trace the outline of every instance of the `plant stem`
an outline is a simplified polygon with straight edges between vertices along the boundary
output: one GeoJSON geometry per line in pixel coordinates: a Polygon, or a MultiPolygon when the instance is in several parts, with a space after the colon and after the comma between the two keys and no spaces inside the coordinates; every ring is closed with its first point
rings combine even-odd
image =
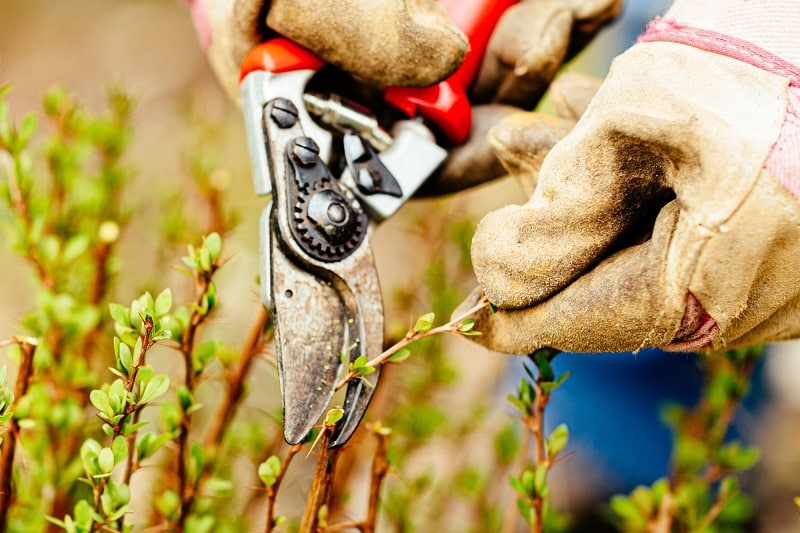
{"type": "Polygon", "coordinates": [[[319,451],[313,481],[300,526],[299,533],[317,533],[318,527],[319,512],[323,505],[328,505],[331,494],[331,487],[333,483],[336,462],[339,456],[340,448],[329,449],[328,447],[335,425],[329,425],[325,423],[322,428],[317,442],[319,451]]]}
{"type": "MultiPolygon", "coordinates": [[[[146,316],[143,319],[144,334],[141,336],[142,342],[141,348],[136,361],[133,366],[126,382],[126,391],[130,396],[136,384],[136,378],[141,367],[145,366],[146,360],[146,353],[153,345],[152,336],[152,332],[155,326],[152,317],[146,316]]],[[[126,425],[126,421],[130,415],[138,413],[139,409],[134,403],[128,402],[125,407],[124,413],[121,419],[113,427],[112,441],[118,437],[124,435],[124,429],[126,425]]],[[[99,480],[99,485],[93,485],[94,509],[95,513],[102,516],[101,509],[102,508],[101,497],[107,487],[110,477],[104,477],[99,480]]],[[[107,528],[106,524],[93,522],[91,531],[95,531],[107,528]]],[[[131,461],[131,451],[134,447],[130,446],[129,449],[128,461],[131,461]]],[[[131,472],[127,471],[124,477],[129,478],[131,472]]]]}
{"type": "Polygon", "coordinates": [[[259,303],[257,317],[251,327],[244,345],[238,367],[226,375],[227,393],[222,399],[217,414],[212,420],[212,427],[208,430],[203,446],[209,451],[212,458],[221,443],[233,417],[241,401],[243,395],[245,380],[252,363],[260,353],[260,348],[264,342],[268,341],[271,335],[265,336],[264,331],[271,319],[271,314],[259,303]]]}
{"type": "Polygon", "coordinates": [[[281,465],[280,469],[276,476],[275,481],[272,485],[266,488],[267,494],[267,506],[265,524],[265,533],[270,533],[274,530],[273,526],[275,518],[275,506],[279,489],[282,481],[294,456],[302,449],[302,444],[294,444],[289,450],[281,465]]]}
{"type": "Polygon", "coordinates": [[[389,433],[375,432],[378,442],[372,466],[367,518],[364,522],[361,531],[365,533],[374,533],[376,527],[380,497],[381,488],[384,480],[389,471],[390,467],[388,460],[388,448],[390,436],[389,433]]]}
{"type": "MultiPolygon", "coordinates": [[[[213,276],[218,266],[215,262],[208,271],[195,271],[196,292],[196,300],[194,309],[191,316],[189,325],[184,332],[181,341],[180,350],[183,355],[185,367],[185,385],[191,395],[193,393],[196,379],[192,356],[194,349],[197,332],[208,316],[210,310],[206,308],[205,313],[200,310],[204,308],[203,300],[207,295],[213,276]]],[[[177,475],[179,484],[178,492],[181,503],[177,526],[180,531],[184,530],[185,521],[189,514],[194,500],[197,486],[201,478],[200,473],[190,485],[187,475],[186,459],[188,454],[189,436],[191,428],[191,421],[189,416],[183,411],[180,432],[178,439],[177,475]]]]}
{"type": "MultiPolygon", "coordinates": [[[[401,340],[377,356],[367,362],[365,366],[370,367],[377,367],[387,362],[391,356],[415,341],[425,338],[446,333],[457,334],[459,328],[467,318],[469,318],[479,311],[489,306],[489,300],[483,295],[478,303],[460,315],[454,318],[445,324],[423,332],[414,331],[412,327],[401,340]]],[[[356,371],[352,371],[337,383],[336,390],[340,389],[357,376],[356,371]]]]}
{"type": "MultiPolygon", "coordinates": [[[[0,532],[5,532],[7,528],[8,513],[14,498],[12,485],[14,457],[19,428],[18,421],[12,416],[9,429],[3,441],[0,453],[0,532]]],[[[14,390],[14,401],[10,408],[12,412],[20,400],[27,392],[33,372],[33,358],[36,348],[36,344],[34,340],[17,337],[13,340],[20,347],[21,357],[14,390]]]]}

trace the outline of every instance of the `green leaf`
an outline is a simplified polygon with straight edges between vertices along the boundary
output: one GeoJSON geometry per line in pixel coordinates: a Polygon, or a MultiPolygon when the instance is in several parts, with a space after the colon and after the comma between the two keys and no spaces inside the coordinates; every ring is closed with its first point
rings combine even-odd
{"type": "Polygon", "coordinates": [[[526,469],[523,473],[521,480],[524,489],[524,493],[527,497],[531,497],[536,494],[535,487],[535,476],[533,471],[526,469]]]}
{"type": "Polygon", "coordinates": [[[329,515],[328,507],[325,503],[317,510],[317,518],[318,526],[322,528],[326,528],[328,524],[327,525],[328,513],[329,515]]]}
{"type": "Polygon", "coordinates": [[[753,467],[758,461],[760,457],[760,451],[755,447],[743,446],[738,442],[733,442],[720,449],[717,455],[717,460],[723,468],[740,471],[747,470],[753,467]]]}
{"type": "Polygon", "coordinates": [[[547,439],[546,444],[548,455],[551,459],[556,457],[564,448],[568,441],[568,427],[564,424],[560,424],[550,435],[547,439]]]}
{"type": "Polygon", "coordinates": [[[459,325],[458,331],[464,333],[470,332],[474,329],[475,325],[475,320],[470,318],[468,318],[463,321],[460,326],[459,325]]]}
{"type": "Polygon", "coordinates": [[[71,263],[85,253],[90,244],[90,240],[86,235],[78,234],[67,240],[61,253],[61,261],[64,263],[71,263]]]}
{"type": "Polygon", "coordinates": [[[114,463],[119,463],[127,458],[128,450],[128,444],[126,439],[122,436],[118,436],[113,440],[112,444],[111,449],[113,453],[114,463]]]}
{"type": "Polygon", "coordinates": [[[100,472],[104,474],[110,473],[113,469],[114,465],[114,455],[111,449],[107,447],[103,447],[100,451],[97,457],[98,464],[100,468],[100,472]]]}
{"type": "Polygon", "coordinates": [[[435,317],[435,313],[430,312],[422,315],[417,319],[414,329],[415,333],[423,333],[428,331],[432,328],[435,317]]]}
{"type": "Polygon", "coordinates": [[[21,121],[18,131],[18,142],[21,148],[28,144],[30,139],[36,131],[38,122],[36,115],[28,114],[21,121]]]}
{"type": "Polygon", "coordinates": [[[350,372],[354,373],[356,377],[362,377],[372,373],[376,371],[376,368],[372,366],[367,366],[367,357],[364,353],[350,363],[350,372]]]}
{"type": "Polygon", "coordinates": [[[281,468],[281,461],[277,456],[273,455],[258,466],[258,473],[259,479],[263,482],[266,487],[270,487],[274,485],[281,468]]]}
{"type": "Polygon", "coordinates": [[[542,382],[552,382],[554,379],[554,372],[547,355],[539,351],[534,354],[534,361],[539,371],[539,380],[542,382]]]}
{"type": "Polygon", "coordinates": [[[509,478],[509,483],[512,488],[518,493],[523,496],[528,497],[528,493],[525,487],[522,482],[518,477],[511,475],[509,478]]]}
{"type": "Polygon", "coordinates": [[[173,301],[171,291],[167,288],[160,293],[155,299],[154,308],[155,315],[159,318],[167,314],[171,309],[173,301]]]}
{"type": "Polygon", "coordinates": [[[167,489],[155,501],[155,506],[160,514],[169,519],[175,516],[180,507],[181,501],[179,496],[175,490],[167,489]]]}
{"type": "Polygon", "coordinates": [[[222,243],[222,239],[218,233],[214,232],[203,238],[203,245],[209,252],[213,261],[218,258],[221,251],[222,243]]]}
{"type": "Polygon", "coordinates": [[[211,270],[212,264],[211,254],[207,248],[200,248],[198,251],[198,264],[201,271],[208,272],[211,270]]]}
{"type": "Polygon", "coordinates": [[[124,412],[124,409],[127,402],[128,394],[125,385],[121,379],[117,379],[108,387],[107,392],[110,404],[114,414],[118,414],[124,412]]]}
{"type": "Polygon", "coordinates": [[[164,401],[161,406],[159,416],[160,420],[165,431],[170,432],[174,432],[179,428],[182,417],[182,413],[179,407],[173,401],[164,401]]]}
{"type": "Polygon", "coordinates": [[[393,363],[399,363],[408,359],[411,354],[410,350],[406,349],[401,349],[391,355],[388,360],[393,363]]]}
{"type": "MultiPolygon", "coordinates": [[[[536,520],[536,516],[529,500],[518,499],[516,502],[517,508],[520,514],[523,518],[530,526],[534,526],[536,520]]],[[[531,527],[531,531],[535,531],[535,527],[531,527]]]]}
{"type": "Polygon", "coordinates": [[[96,408],[110,419],[114,415],[114,411],[111,406],[108,395],[106,392],[99,390],[92,390],[90,393],[90,400],[92,404],[96,408]]]}
{"type": "Polygon", "coordinates": [[[126,376],[130,375],[133,365],[133,357],[132,352],[130,348],[127,344],[119,342],[119,360],[120,370],[122,370],[126,376]]]}
{"type": "Polygon", "coordinates": [[[142,437],[137,445],[137,460],[141,461],[142,460],[153,455],[173,437],[170,433],[163,433],[156,436],[154,433],[145,433],[142,437]]]}
{"type": "Polygon", "coordinates": [[[631,499],[626,496],[620,495],[616,495],[611,498],[610,505],[611,509],[623,522],[626,525],[625,530],[640,530],[646,526],[648,517],[642,516],[641,510],[631,499]]]}
{"type": "Polygon", "coordinates": [[[344,409],[335,408],[329,410],[326,416],[325,423],[326,426],[331,427],[335,426],[344,416],[344,409]]]}
{"type": "Polygon", "coordinates": [[[124,327],[131,327],[130,313],[130,309],[122,305],[114,303],[109,303],[109,309],[110,315],[113,321],[120,325],[124,327]]]}
{"type": "Polygon", "coordinates": [[[167,374],[159,374],[152,378],[146,385],[143,390],[139,399],[139,404],[145,404],[161,396],[167,392],[169,388],[170,382],[169,378],[167,374]]]}
{"type": "Polygon", "coordinates": [[[93,520],[94,522],[94,512],[87,500],[79,500],[74,507],[75,520],[79,526],[90,530],[93,520]]]}

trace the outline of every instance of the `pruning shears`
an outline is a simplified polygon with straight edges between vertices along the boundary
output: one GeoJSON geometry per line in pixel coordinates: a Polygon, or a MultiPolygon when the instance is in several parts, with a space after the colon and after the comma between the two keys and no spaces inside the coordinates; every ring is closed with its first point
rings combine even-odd
{"type": "MultiPolygon", "coordinates": [[[[471,129],[471,108],[466,93],[478,70],[491,34],[501,15],[516,0],[443,0],[439,3],[470,38],[471,49],[458,71],[438,85],[422,88],[389,87],[383,90],[381,107],[391,110],[393,118],[390,129],[367,108],[350,102],[333,92],[310,92],[309,87],[326,64],[310,51],[283,37],[256,45],[242,62],[240,81],[244,117],[256,193],[269,198],[260,220],[260,269],[262,302],[273,310],[283,407],[285,440],[292,445],[303,441],[329,405],[343,370],[349,372],[350,363],[362,355],[375,357],[383,351],[384,317],[378,274],[368,240],[374,226],[394,214],[441,165],[448,154],[444,147],[464,143],[471,129]]],[[[364,416],[380,376],[380,367],[373,372],[348,382],[342,416],[331,438],[331,448],[347,443],[364,416]]]]}

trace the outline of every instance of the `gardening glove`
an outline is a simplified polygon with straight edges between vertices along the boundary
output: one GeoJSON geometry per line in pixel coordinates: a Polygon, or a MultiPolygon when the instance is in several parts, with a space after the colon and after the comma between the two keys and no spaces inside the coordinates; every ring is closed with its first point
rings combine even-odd
{"type": "MultiPolygon", "coordinates": [[[[800,337],[800,40],[800,1],[730,0],[726,2],[678,0],[663,19],[654,20],[636,45],[615,60],[608,77],[575,128],[544,157],[539,170],[536,158],[526,164],[538,172],[538,183],[531,199],[524,206],[509,206],[487,215],[477,228],[471,249],[477,280],[498,312],[484,311],[478,317],[476,327],[483,334],[472,338],[492,349],[509,353],[529,353],[543,346],[582,352],[632,351],[652,345],[680,351],[705,351],[800,337]]],[[[518,167],[527,168],[518,153],[518,167]]]]}
{"type": "MultiPolygon", "coordinates": [[[[256,43],[278,34],[286,36],[313,51],[328,62],[379,88],[389,85],[426,86],[445,78],[459,66],[467,50],[466,38],[432,0],[349,0],[345,3],[321,0],[186,0],[191,5],[196,27],[209,56],[210,62],[221,83],[233,100],[238,102],[239,62],[256,43]]],[[[474,104],[472,137],[463,145],[455,149],[443,169],[420,191],[425,194],[439,194],[465,188],[506,173],[486,141],[485,134],[500,119],[522,108],[529,109],[534,107],[564,60],[575,54],[598,30],[621,11],[622,0],[527,0],[509,8],[492,35],[471,95],[474,104]]]]}

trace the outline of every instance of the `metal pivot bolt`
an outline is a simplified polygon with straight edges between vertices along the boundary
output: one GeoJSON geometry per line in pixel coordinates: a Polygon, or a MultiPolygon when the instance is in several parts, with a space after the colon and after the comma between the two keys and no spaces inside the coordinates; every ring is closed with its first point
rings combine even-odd
{"type": "Polygon", "coordinates": [[[296,124],[299,118],[298,110],[294,103],[287,99],[282,98],[276,100],[273,105],[271,113],[271,119],[282,129],[290,128],[296,124]]]}
{"type": "Polygon", "coordinates": [[[357,226],[357,221],[347,200],[336,191],[328,189],[316,193],[311,197],[308,208],[308,216],[325,234],[330,243],[336,245],[342,244],[354,236],[357,226]]]}
{"type": "Polygon", "coordinates": [[[319,159],[319,147],[313,139],[309,137],[300,137],[294,141],[292,152],[302,166],[313,166],[319,159]]]}

